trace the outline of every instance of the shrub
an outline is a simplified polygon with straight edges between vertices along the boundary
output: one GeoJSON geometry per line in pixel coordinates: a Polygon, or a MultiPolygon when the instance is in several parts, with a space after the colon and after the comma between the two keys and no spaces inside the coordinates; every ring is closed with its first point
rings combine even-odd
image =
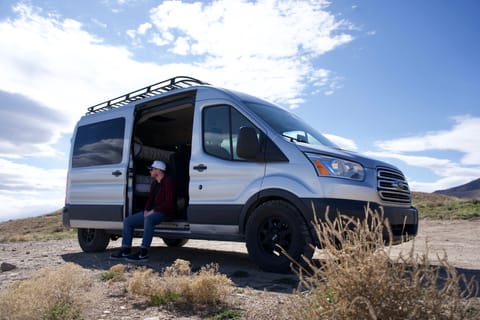
{"type": "Polygon", "coordinates": [[[366,208],[365,219],[355,220],[341,214],[333,222],[327,219],[323,222],[315,221],[315,230],[323,246],[323,256],[320,266],[306,260],[309,270],[300,267],[298,272],[300,283],[307,291],[296,296],[295,302],[290,304],[290,308],[294,308],[295,319],[311,319],[474,319],[479,315],[477,310],[469,309],[469,298],[477,293],[478,285],[474,280],[467,281],[465,277],[458,274],[454,267],[448,263],[446,255],[438,260],[439,265],[433,266],[428,260],[428,252],[422,256],[414,255],[414,244],[410,251],[392,259],[390,252],[391,244],[385,245],[384,234],[391,234],[390,228],[378,213],[366,208]]]}
{"type": "Polygon", "coordinates": [[[156,305],[172,303],[183,304],[189,304],[193,306],[208,305],[214,305],[224,302],[232,287],[232,281],[222,274],[218,273],[218,265],[211,264],[201,268],[198,272],[194,273],[191,271],[190,262],[178,258],[172,265],[164,269],[161,275],[158,274],[151,269],[141,269],[134,272],[128,286],[128,292],[132,294],[148,297],[151,303],[156,305]]]}
{"type": "Polygon", "coordinates": [[[148,297],[151,297],[155,295],[159,292],[158,288],[161,286],[160,279],[153,269],[141,268],[142,269],[135,270],[130,280],[129,281],[127,291],[132,294],[137,295],[148,297]]]}
{"type": "Polygon", "coordinates": [[[173,278],[183,276],[190,276],[192,273],[191,266],[190,262],[182,259],[178,259],[174,261],[174,262],[171,266],[167,267],[163,270],[163,276],[165,277],[169,277],[173,278]]]}
{"type": "Polygon", "coordinates": [[[109,270],[101,274],[100,275],[100,280],[109,283],[109,284],[113,282],[125,281],[126,280],[125,275],[125,266],[121,264],[117,264],[113,266],[109,269],[109,270]]]}
{"type": "Polygon", "coordinates": [[[11,320],[20,319],[24,320],[33,319],[44,319],[53,320],[60,319],[65,320],[82,318],[82,313],[89,301],[85,294],[93,283],[89,278],[84,269],[72,263],[68,263],[58,268],[48,268],[37,271],[31,279],[16,282],[6,289],[0,292],[0,319],[7,319],[11,320]]]}
{"type": "Polygon", "coordinates": [[[201,268],[199,272],[195,275],[190,283],[190,286],[185,293],[186,302],[197,304],[215,304],[223,302],[230,291],[231,291],[232,281],[224,275],[218,273],[218,265],[213,263],[201,268]]]}

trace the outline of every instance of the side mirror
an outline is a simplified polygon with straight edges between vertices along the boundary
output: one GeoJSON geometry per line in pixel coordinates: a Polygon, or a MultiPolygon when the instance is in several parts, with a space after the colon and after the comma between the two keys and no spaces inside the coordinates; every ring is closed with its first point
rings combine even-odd
{"type": "Polygon", "coordinates": [[[250,160],[256,160],[258,153],[260,149],[260,146],[256,130],[252,127],[241,127],[238,135],[236,148],[237,150],[237,155],[242,158],[250,160]]]}

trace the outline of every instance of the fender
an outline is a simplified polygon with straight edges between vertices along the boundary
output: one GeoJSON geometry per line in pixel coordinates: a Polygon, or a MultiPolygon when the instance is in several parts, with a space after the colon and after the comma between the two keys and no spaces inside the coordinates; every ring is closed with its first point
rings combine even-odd
{"type": "Polygon", "coordinates": [[[313,213],[312,208],[308,207],[306,202],[294,194],[288,191],[282,189],[276,188],[271,188],[269,189],[262,190],[255,194],[251,197],[249,199],[243,207],[239,217],[239,231],[241,234],[245,234],[245,229],[247,221],[252,211],[262,203],[269,200],[278,199],[284,200],[290,203],[298,210],[308,227],[310,235],[313,240],[317,238],[313,236],[315,233],[311,222],[313,219],[313,213]]]}

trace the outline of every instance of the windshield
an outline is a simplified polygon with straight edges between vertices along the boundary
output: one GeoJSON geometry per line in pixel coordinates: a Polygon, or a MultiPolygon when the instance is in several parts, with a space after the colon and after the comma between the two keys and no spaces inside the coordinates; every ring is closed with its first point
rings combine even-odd
{"type": "Polygon", "coordinates": [[[289,140],[299,142],[317,145],[322,145],[337,149],[340,148],[310,126],[297,116],[283,109],[273,105],[251,102],[247,101],[243,101],[251,110],[266,122],[277,132],[289,140]]]}

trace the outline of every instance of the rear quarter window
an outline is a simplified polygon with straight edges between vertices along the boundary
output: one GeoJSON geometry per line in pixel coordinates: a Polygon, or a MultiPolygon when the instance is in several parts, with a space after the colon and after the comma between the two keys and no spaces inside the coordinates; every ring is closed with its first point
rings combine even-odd
{"type": "Polygon", "coordinates": [[[73,148],[72,163],[72,168],[102,165],[117,164],[122,161],[122,155],[124,139],[125,121],[123,117],[113,119],[78,127],[73,148]]]}

